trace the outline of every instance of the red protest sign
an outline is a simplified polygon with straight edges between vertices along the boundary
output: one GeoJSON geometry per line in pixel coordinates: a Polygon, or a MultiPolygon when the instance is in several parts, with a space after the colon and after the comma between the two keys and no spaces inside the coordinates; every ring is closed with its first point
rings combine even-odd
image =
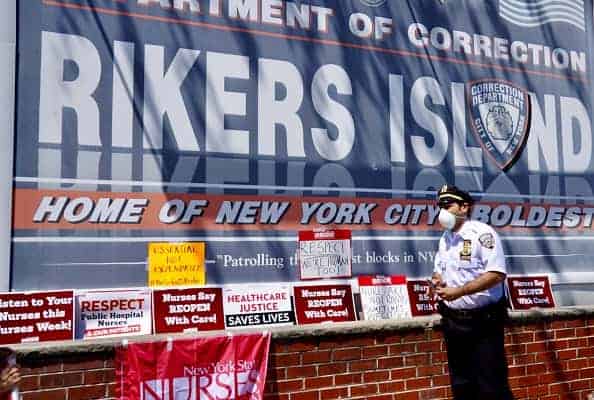
{"type": "Polygon", "coordinates": [[[216,330],[225,330],[222,296],[222,288],[188,288],[186,289],[172,289],[154,290],[153,295],[155,333],[167,333],[216,330]]]}
{"type": "Polygon", "coordinates": [[[435,301],[429,293],[428,295],[429,283],[425,280],[407,280],[407,286],[411,308],[412,314],[414,316],[423,316],[437,313],[435,301]]]}
{"type": "Polygon", "coordinates": [[[355,317],[351,285],[317,285],[315,286],[298,286],[294,287],[294,296],[297,324],[307,324],[329,322],[354,321],[355,317]]]}
{"type": "Polygon", "coordinates": [[[36,292],[22,293],[14,292],[0,294],[0,344],[6,344],[37,341],[73,340],[73,291],[53,291],[51,292],[36,292]]]}
{"type": "Polygon", "coordinates": [[[554,308],[555,304],[548,276],[524,276],[522,277],[508,277],[507,280],[511,303],[514,310],[524,310],[536,307],[545,308],[554,308]]]}

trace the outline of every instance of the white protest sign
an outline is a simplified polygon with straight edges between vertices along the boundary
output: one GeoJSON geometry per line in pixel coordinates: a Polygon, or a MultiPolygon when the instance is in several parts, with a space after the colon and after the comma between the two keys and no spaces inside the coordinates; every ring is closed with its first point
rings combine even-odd
{"type": "Polygon", "coordinates": [[[290,325],[294,323],[295,317],[292,308],[290,289],[289,285],[285,284],[265,285],[236,285],[228,286],[223,288],[223,305],[225,316],[225,323],[227,328],[236,328],[267,325],[290,325]]]}
{"type": "Polygon", "coordinates": [[[398,275],[396,276],[359,276],[358,281],[364,320],[399,319],[408,318],[412,317],[410,304],[406,282],[406,277],[398,275]]]}
{"type": "Polygon", "coordinates": [[[95,290],[76,292],[76,314],[77,318],[76,337],[85,339],[103,337],[113,337],[129,335],[143,335],[152,333],[151,301],[151,289],[141,289],[137,290],[95,290]]]}
{"type": "Polygon", "coordinates": [[[302,280],[314,279],[337,278],[347,278],[352,276],[352,261],[351,234],[351,230],[324,230],[322,231],[303,231],[299,232],[299,242],[298,255],[300,271],[300,276],[302,280]]]}

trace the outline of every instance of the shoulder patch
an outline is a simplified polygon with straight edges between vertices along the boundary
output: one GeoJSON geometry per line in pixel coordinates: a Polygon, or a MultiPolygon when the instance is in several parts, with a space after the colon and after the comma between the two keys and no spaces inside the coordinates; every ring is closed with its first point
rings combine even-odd
{"type": "Polygon", "coordinates": [[[490,233],[484,233],[486,234],[482,234],[479,238],[479,243],[480,241],[481,245],[491,250],[494,246],[494,238],[492,234],[490,233]]]}

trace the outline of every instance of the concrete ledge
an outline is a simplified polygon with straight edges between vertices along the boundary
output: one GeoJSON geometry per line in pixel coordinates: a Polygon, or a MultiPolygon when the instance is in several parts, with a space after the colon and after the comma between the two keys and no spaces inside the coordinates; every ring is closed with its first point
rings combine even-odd
{"type": "MultiPolygon", "coordinates": [[[[41,358],[73,357],[95,353],[108,354],[113,354],[116,348],[122,345],[124,338],[128,343],[167,340],[168,337],[179,339],[246,333],[262,332],[262,329],[244,329],[235,331],[215,331],[185,334],[132,336],[120,338],[34,343],[20,344],[12,346],[17,352],[19,360],[23,365],[41,358]]],[[[440,325],[440,317],[436,315],[425,317],[416,317],[412,319],[397,320],[361,321],[303,326],[292,326],[269,329],[274,339],[290,339],[362,334],[378,332],[384,333],[405,332],[432,329],[440,325]]],[[[581,306],[550,309],[535,309],[527,311],[518,311],[510,312],[510,325],[518,325],[559,320],[586,318],[594,317],[594,306],[581,306]]]]}
{"type": "Polygon", "coordinates": [[[513,325],[530,323],[545,322],[556,320],[560,320],[584,318],[594,317],[594,306],[577,306],[573,307],[569,307],[546,309],[534,309],[526,311],[516,311],[510,312],[510,323],[513,325]]]}

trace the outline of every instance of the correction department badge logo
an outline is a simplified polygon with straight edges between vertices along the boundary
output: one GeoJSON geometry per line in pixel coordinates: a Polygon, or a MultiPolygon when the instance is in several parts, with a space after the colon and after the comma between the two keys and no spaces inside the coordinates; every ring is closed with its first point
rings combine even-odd
{"type": "Polygon", "coordinates": [[[501,170],[505,170],[513,165],[520,154],[528,135],[528,127],[530,112],[530,105],[528,93],[521,88],[509,82],[498,80],[480,80],[468,84],[467,88],[471,122],[475,134],[483,149],[501,170]]]}

